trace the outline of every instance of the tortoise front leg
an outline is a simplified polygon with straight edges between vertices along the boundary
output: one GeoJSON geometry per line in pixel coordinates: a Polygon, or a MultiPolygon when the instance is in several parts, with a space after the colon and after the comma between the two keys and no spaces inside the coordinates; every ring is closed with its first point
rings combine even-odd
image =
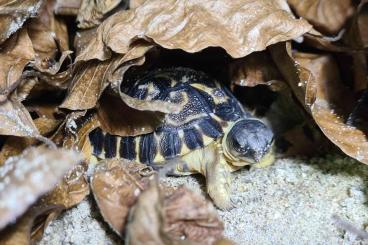
{"type": "Polygon", "coordinates": [[[230,169],[223,155],[220,144],[215,143],[211,146],[213,150],[205,152],[205,154],[211,153],[211,155],[206,155],[204,156],[207,161],[204,161],[202,166],[203,172],[206,178],[207,186],[207,191],[210,196],[213,200],[217,207],[221,209],[228,209],[234,206],[231,201],[231,190],[230,192],[231,174],[230,169]]]}

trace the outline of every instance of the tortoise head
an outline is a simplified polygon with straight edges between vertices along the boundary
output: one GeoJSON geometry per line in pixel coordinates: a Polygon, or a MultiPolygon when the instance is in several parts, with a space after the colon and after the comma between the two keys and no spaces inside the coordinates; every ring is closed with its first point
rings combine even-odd
{"type": "Polygon", "coordinates": [[[267,165],[273,162],[273,155],[272,150],[273,138],[274,136],[272,130],[262,122],[259,120],[253,118],[251,119],[244,119],[240,120],[235,123],[227,134],[226,139],[224,143],[225,153],[231,159],[231,163],[236,166],[242,166],[252,164],[263,165],[267,165]]]}

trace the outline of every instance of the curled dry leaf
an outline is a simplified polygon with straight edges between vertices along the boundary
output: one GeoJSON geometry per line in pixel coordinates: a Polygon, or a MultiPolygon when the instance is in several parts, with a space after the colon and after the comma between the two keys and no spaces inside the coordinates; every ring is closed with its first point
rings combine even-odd
{"type": "Polygon", "coordinates": [[[37,54],[37,58],[42,62],[43,68],[49,67],[55,60],[57,53],[63,51],[68,50],[68,34],[66,24],[60,19],[55,18],[53,10],[55,3],[53,0],[48,0],[42,7],[39,12],[37,18],[31,19],[27,27],[29,35],[32,41],[33,47],[37,54]]]}
{"type": "Polygon", "coordinates": [[[53,188],[68,170],[74,165],[82,160],[81,155],[73,151],[61,149],[51,149],[41,147],[37,148],[30,148],[17,157],[9,158],[0,168],[0,230],[11,222],[14,222],[16,218],[25,212],[30,205],[36,201],[38,197],[53,188]]]}
{"type": "Polygon", "coordinates": [[[209,47],[223,47],[232,57],[237,58],[243,57],[255,51],[263,50],[271,44],[296,38],[307,32],[312,27],[304,20],[296,20],[289,12],[284,10],[280,3],[286,1],[264,0],[255,1],[249,0],[220,1],[200,0],[153,0],[147,1],[135,9],[120,12],[110,17],[99,26],[97,33],[97,37],[92,40],[87,48],[76,59],[83,60],[98,59],[103,60],[111,56],[111,51],[121,54],[127,53],[132,42],[137,39],[153,40],[153,42],[167,49],[181,49],[189,53],[197,52],[209,47]]]}
{"type": "Polygon", "coordinates": [[[40,133],[34,124],[30,115],[26,108],[18,101],[13,101],[7,100],[7,101],[0,103],[0,135],[7,135],[29,137],[39,137],[40,133]]]}
{"type": "Polygon", "coordinates": [[[168,192],[166,189],[160,189],[155,181],[151,181],[149,188],[142,193],[138,199],[137,204],[131,209],[129,217],[129,222],[127,226],[126,244],[133,244],[137,245],[144,244],[208,244],[214,244],[217,240],[221,240],[224,227],[222,223],[217,216],[216,211],[212,204],[200,196],[188,190],[183,187],[178,190],[168,192]]]}
{"type": "Polygon", "coordinates": [[[269,47],[270,52],[273,59],[275,63],[279,69],[284,78],[299,101],[309,112],[309,106],[311,106],[315,99],[316,89],[315,79],[314,78],[310,71],[301,66],[298,62],[295,61],[292,55],[291,46],[292,45],[288,42],[284,43],[280,43],[269,47]]]}
{"type": "Polygon", "coordinates": [[[117,88],[123,79],[123,75],[128,68],[135,65],[141,65],[144,61],[144,54],[153,47],[152,45],[144,44],[139,44],[131,49],[129,52],[124,55],[120,55],[115,57],[110,60],[103,61],[93,60],[77,64],[76,70],[66,98],[60,107],[75,110],[80,110],[89,109],[95,107],[98,100],[102,93],[111,81],[117,88]]]}
{"type": "Polygon", "coordinates": [[[29,37],[26,29],[23,29],[11,37],[8,41],[4,43],[0,52],[0,61],[1,59],[0,68],[0,102],[5,101],[9,93],[16,88],[20,81],[21,76],[24,68],[29,62],[35,58],[35,53],[33,49],[32,43],[29,37]]]}
{"type": "Polygon", "coordinates": [[[64,176],[62,180],[52,191],[48,193],[41,199],[41,203],[49,205],[59,205],[66,209],[78,204],[89,194],[89,186],[87,181],[85,177],[85,173],[87,169],[86,163],[85,165],[79,164],[72,169],[64,176]]]}
{"type": "Polygon", "coordinates": [[[353,0],[341,0],[337,1],[333,0],[287,0],[290,5],[295,11],[298,15],[306,19],[315,26],[314,27],[323,32],[329,34],[334,34],[341,30],[347,19],[354,13],[353,0]]]}
{"type": "Polygon", "coordinates": [[[348,117],[353,108],[354,100],[352,91],[345,87],[340,79],[337,65],[333,58],[327,55],[307,54],[300,54],[295,54],[295,59],[303,66],[311,71],[315,77],[317,82],[316,100],[311,107],[312,115],[318,125],[325,135],[346,154],[356,159],[361,162],[368,164],[368,149],[367,132],[363,129],[356,125],[348,123],[348,117]]]}
{"type": "Polygon", "coordinates": [[[97,204],[104,219],[116,233],[122,236],[125,226],[129,210],[135,203],[140,193],[147,188],[147,186],[154,172],[148,166],[137,163],[114,159],[115,160],[106,160],[101,162],[97,165],[94,173],[91,179],[91,187],[97,204]]]}
{"type": "Polygon", "coordinates": [[[100,126],[99,122],[95,114],[88,114],[77,119],[74,119],[73,116],[76,112],[71,113],[71,115],[68,115],[64,123],[55,134],[52,139],[57,142],[57,143],[65,148],[72,149],[77,149],[84,154],[85,158],[89,161],[92,154],[92,147],[88,138],[89,133],[96,128],[100,126]]]}
{"type": "Polygon", "coordinates": [[[253,53],[243,58],[234,61],[230,63],[229,67],[230,71],[230,78],[233,83],[240,86],[247,86],[252,87],[260,84],[264,84],[266,85],[273,81],[278,80],[282,80],[282,77],[274,63],[268,52],[265,51],[253,53]]]}
{"type": "Polygon", "coordinates": [[[78,13],[77,20],[79,22],[78,27],[81,28],[90,28],[99,25],[106,14],[112,10],[116,7],[122,2],[126,4],[127,6],[127,1],[125,0],[99,0],[95,1],[89,0],[82,0],[82,2],[78,13]]]}
{"type": "Polygon", "coordinates": [[[20,245],[24,245],[31,244],[31,234],[34,223],[37,217],[53,212],[57,212],[61,210],[61,206],[49,205],[47,206],[36,206],[31,208],[18,220],[16,224],[10,226],[0,232],[0,244],[5,245],[13,245],[15,244],[20,245]]]}
{"type": "Polygon", "coordinates": [[[140,111],[132,108],[124,103],[120,98],[109,95],[105,95],[100,98],[99,105],[97,108],[97,113],[99,122],[103,131],[107,132],[113,135],[128,136],[132,136],[150,133],[154,131],[156,128],[162,121],[164,117],[164,114],[159,112],[145,111],[140,111]]]}
{"type": "MultiPolygon", "coordinates": [[[[2,165],[5,161],[7,159],[12,156],[19,155],[23,150],[32,145],[34,145],[38,142],[37,140],[33,138],[21,137],[9,136],[6,140],[0,152],[0,165],[2,165]]],[[[60,123],[60,121],[59,120],[44,118],[46,117],[42,117],[34,120],[34,123],[41,135],[45,135],[50,133],[56,129],[60,123]]]]}
{"type": "Polygon", "coordinates": [[[1,44],[14,33],[23,26],[23,25],[28,18],[36,16],[37,13],[43,2],[42,0],[17,0],[11,1],[5,0],[1,0],[0,3],[0,44],[1,44]]]}

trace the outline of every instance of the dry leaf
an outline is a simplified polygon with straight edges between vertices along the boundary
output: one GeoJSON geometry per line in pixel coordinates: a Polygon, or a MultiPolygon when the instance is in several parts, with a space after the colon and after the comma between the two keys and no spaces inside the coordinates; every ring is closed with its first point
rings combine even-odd
{"type": "Polygon", "coordinates": [[[97,113],[100,126],[104,131],[109,133],[113,135],[128,136],[134,136],[148,133],[152,132],[161,124],[164,117],[163,113],[148,111],[142,111],[136,110],[128,106],[118,98],[111,95],[104,95],[101,99],[97,108],[97,113]]]}
{"type": "Polygon", "coordinates": [[[344,36],[344,42],[350,46],[358,50],[351,54],[353,59],[352,64],[354,83],[354,91],[360,91],[366,89],[368,86],[368,62],[365,48],[368,47],[367,25],[368,23],[368,6],[366,1],[361,1],[348,29],[344,36]]]}
{"type": "Polygon", "coordinates": [[[56,4],[55,2],[54,10],[55,14],[60,15],[70,15],[75,16],[77,15],[81,5],[82,1],[83,0],[55,0],[56,4]]]}
{"type": "Polygon", "coordinates": [[[296,54],[295,57],[300,64],[311,71],[315,77],[317,84],[316,99],[311,108],[313,117],[320,128],[326,136],[346,154],[356,159],[361,162],[368,164],[368,149],[367,132],[362,129],[357,125],[347,123],[348,116],[352,110],[352,106],[354,102],[353,94],[349,89],[344,86],[340,79],[337,65],[331,56],[326,55],[306,54],[296,54]]]}
{"type": "Polygon", "coordinates": [[[36,16],[38,11],[41,6],[43,2],[42,0],[15,0],[11,1],[7,0],[1,0],[0,3],[0,44],[1,44],[14,33],[23,26],[23,25],[28,18],[36,16]]]}
{"type": "Polygon", "coordinates": [[[42,198],[41,203],[49,205],[59,205],[66,209],[70,208],[75,205],[79,204],[89,193],[89,186],[85,176],[85,172],[87,171],[87,167],[85,163],[84,165],[79,164],[72,169],[64,176],[62,180],[52,191],[48,193],[42,198]]]}
{"type": "Polygon", "coordinates": [[[215,209],[212,204],[196,194],[184,188],[170,192],[164,189],[159,189],[158,185],[155,181],[151,181],[150,187],[139,196],[137,203],[131,210],[129,216],[129,221],[126,231],[126,244],[142,245],[145,244],[154,244],[161,245],[168,244],[172,245],[179,244],[212,244],[217,240],[222,239],[223,226],[222,222],[218,219],[215,209]]]}
{"type": "Polygon", "coordinates": [[[55,61],[56,56],[59,51],[63,51],[68,50],[68,34],[66,24],[60,19],[55,18],[53,11],[54,6],[55,2],[52,0],[47,0],[46,3],[40,10],[37,18],[31,19],[27,27],[29,35],[32,41],[33,47],[37,54],[37,58],[43,63],[44,69],[50,66],[52,66],[55,61]]]}
{"type": "Polygon", "coordinates": [[[243,58],[234,61],[230,63],[229,67],[230,71],[230,78],[233,83],[240,86],[247,86],[252,87],[261,84],[269,85],[271,81],[282,80],[281,74],[280,73],[267,52],[263,51],[264,52],[259,52],[253,53],[243,58]]]}
{"type": "Polygon", "coordinates": [[[68,95],[60,107],[65,108],[72,110],[83,110],[93,108],[96,104],[99,97],[107,86],[108,84],[105,82],[106,78],[106,74],[112,62],[109,60],[102,62],[96,60],[92,60],[78,67],[76,72],[74,72],[74,76],[68,91],[68,95]]]}
{"type": "MultiPolygon", "coordinates": [[[[35,138],[19,137],[11,136],[6,139],[6,140],[0,152],[0,165],[2,165],[5,161],[7,159],[12,156],[18,155],[19,154],[26,148],[32,145],[34,145],[38,142],[35,138]]],[[[42,117],[44,118],[38,118],[34,120],[34,123],[42,136],[50,133],[55,130],[60,123],[60,121],[58,120],[50,119],[46,118],[42,117]]]]}
{"type": "Polygon", "coordinates": [[[68,95],[60,107],[72,110],[83,110],[95,107],[98,99],[111,81],[118,89],[120,83],[123,79],[123,75],[128,68],[135,65],[141,65],[144,61],[144,54],[153,47],[150,45],[140,44],[132,48],[128,53],[123,56],[120,55],[108,60],[101,62],[96,60],[80,63],[77,67],[73,79],[69,88],[68,95]]]}
{"type": "Polygon", "coordinates": [[[76,55],[78,56],[83,49],[85,49],[91,39],[91,36],[95,36],[97,31],[97,27],[94,28],[78,30],[76,33],[74,40],[73,46],[74,46],[76,55]]]}
{"type": "Polygon", "coordinates": [[[182,239],[186,239],[201,244],[212,244],[217,240],[222,238],[224,228],[223,224],[218,217],[216,210],[212,204],[204,199],[204,197],[198,195],[184,187],[181,187],[165,197],[163,207],[165,223],[163,229],[173,240],[182,239]]]}
{"type": "Polygon", "coordinates": [[[5,245],[27,245],[31,243],[31,234],[32,228],[37,217],[44,215],[51,212],[56,212],[60,211],[61,207],[53,205],[49,205],[47,206],[39,206],[33,207],[28,211],[18,220],[16,224],[10,226],[0,232],[0,244],[5,245]]]}
{"type": "Polygon", "coordinates": [[[9,93],[16,88],[20,81],[21,76],[24,68],[29,62],[35,58],[35,53],[33,49],[32,43],[29,37],[26,29],[22,29],[17,33],[12,36],[7,42],[3,44],[2,48],[0,51],[0,61],[1,59],[0,68],[0,102],[5,101],[9,93]]]}
{"type": "Polygon", "coordinates": [[[52,137],[53,141],[57,142],[58,145],[62,145],[64,148],[73,149],[77,149],[84,153],[85,150],[87,150],[86,158],[89,159],[89,149],[84,149],[90,147],[88,140],[88,136],[90,132],[100,125],[95,115],[96,114],[92,112],[88,113],[85,111],[76,111],[69,114],[61,125],[57,131],[52,137]]]}
{"type": "Polygon", "coordinates": [[[171,0],[153,0],[146,1],[134,10],[122,11],[109,18],[99,26],[96,38],[92,39],[88,47],[78,56],[76,60],[84,60],[97,59],[104,60],[111,57],[111,51],[121,54],[127,53],[132,42],[137,39],[153,40],[157,44],[168,49],[181,49],[189,53],[197,52],[209,47],[223,47],[232,57],[237,58],[243,57],[255,51],[263,50],[269,45],[299,37],[312,28],[305,20],[297,20],[288,12],[282,9],[281,3],[286,1],[265,0],[253,1],[254,0],[212,1],[185,0],[181,1],[171,0]]]}
{"type": "Polygon", "coordinates": [[[29,137],[40,137],[40,133],[34,124],[30,115],[26,108],[19,102],[7,100],[7,101],[0,103],[0,122],[1,120],[0,129],[0,135],[7,135],[29,137]]]}
{"type": "Polygon", "coordinates": [[[309,110],[309,106],[311,106],[315,99],[316,87],[315,81],[313,76],[310,71],[299,65],[299,63],[294,60],[292,56],[291,45],[290,43],[278,43],[280,44],[273,45],[269,47],[270,52],[273,59],[287,83],[288,83],[291,89],[303,107],[304,105],[307,110],[309,110]]]}
{"type": "Polygon", "coordinates": [[[25,212],[30,205],[36,201],[38,197],[53,188],[67,171],[74,165],[82,160],[80,155],[73,151],[61,149],[51,149],[42,147],[37,148],[30,148],[17,157],[9,158],[0,168],[0,230],[8,224],[15,221],[16,218],[25,212]]]}
{"type": "Polygon", "coordinates": [[[104,219],[116,233],[122,236],[124,232],[127,217],[129,210],[135,203],[140,193],[147,188],[148,183],[153,174],[152,169],[142,164],[130,162],[123,160],[112,159],[100,162],[96,167],[95,171],[91,179],[91,187],[97,204],[104,219]]]}
{"type": "Polygon", "coordinates": [[[295,11],[298,15],[306,19],[313,24],[315,28],[319,30],[328,34],[334,34],[341,30],[347,19],[353,14],[354,10],[353,4],[352,0],[338,0],[340,1],[332,0],[287,0],[290,5],[295,11]]]}
{"type": "Polygon", "coordinates": [[[79,22],[78,27],[81,28],[90,28],[99,25],[106,14],[112,10],[116,7],[117,7],[122,1],[124,5],[128,5],[126,0],[99,0],[95,1],[91,0],[82,0],[82,2],[78,13],[77,20],[79,22]]]}

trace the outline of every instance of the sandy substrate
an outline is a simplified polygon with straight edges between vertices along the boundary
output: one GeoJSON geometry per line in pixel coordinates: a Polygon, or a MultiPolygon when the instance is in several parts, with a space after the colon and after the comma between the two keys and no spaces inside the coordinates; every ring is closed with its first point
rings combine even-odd
{"type": "MultiPolygon", "coordinates": [[[[354,232],[346,231],[337,225],[333,217],[335,215],[353,224],[357,228],[363,230],[368,222],[368,206],[367,201],[368,185],[368,166],[356,162],[350,159],[339,156],[329,156],[325,158],[308,161],[293,159],[285,159],[279,160],[272,166],[265,169],[256,169],[244,170],[234,173],[234,179],[232,188],[235,207],[229,211],[218,211],[225,224],[225,235],[239,244],[368,244],[368,241],[361,240],[354,232]]],[[[102,220],[91,200],[85,200],[76,207],[65,212],[47,228],[43,239],[39,244],[120,244],[118,238],[113,234],[102,220]]],[[[167,182],[174,186],[184,184],[199,192],[203,190],[203,178],[191,177],[168,178],[167,182]]]]}

